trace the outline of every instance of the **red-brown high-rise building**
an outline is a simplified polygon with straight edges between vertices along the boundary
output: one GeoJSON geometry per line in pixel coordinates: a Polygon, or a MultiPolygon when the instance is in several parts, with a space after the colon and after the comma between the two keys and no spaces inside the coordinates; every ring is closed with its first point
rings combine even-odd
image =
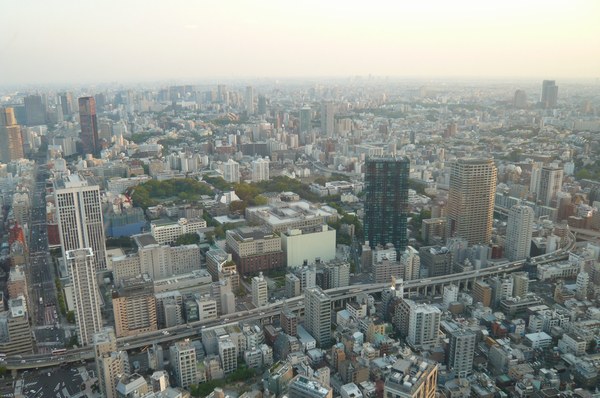
{"type": "Polygon", "coordinates": [[[96,113],[96,108],[95,99],[92,97],[82,97],[78,99],[81,131],[82,150],[82,154],[92,154],[97,155],[100,149],[98,138],[98,127],[96,113]]]}

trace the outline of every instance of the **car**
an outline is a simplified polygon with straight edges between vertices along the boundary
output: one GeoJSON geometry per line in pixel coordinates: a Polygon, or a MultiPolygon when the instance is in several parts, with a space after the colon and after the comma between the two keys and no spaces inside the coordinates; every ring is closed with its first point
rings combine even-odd
{"type": "Polygon", "coordinates": [[[131,344],[129,343],[125,343],[124,346],[127,347],[131,344]]]}
{"type": "Polygon", "coordinates": [[[25,360],[21,360],[22,365],[23,363],[27,363],[26,362],[25,360]]]}

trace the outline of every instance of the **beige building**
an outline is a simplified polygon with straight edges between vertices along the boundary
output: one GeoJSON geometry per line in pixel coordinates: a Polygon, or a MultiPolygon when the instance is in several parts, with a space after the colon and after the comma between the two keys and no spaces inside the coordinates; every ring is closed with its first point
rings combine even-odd
{"type": "Polygon", "coordinates": [[[180,218],[177,222],[165,221],[155,221],[151,223],[151,234],[159,244],[163,244],[175,242],[175,241],[179,236],[190,233],[195,233],[199,230],[206,227],[206,222],[202,219],[192,219],[180,218]]]}
{"type": "Polygon", "coordinates": [[[33,345],[32,334],[29,322],[26,301],[23,295],[13,298],[8,301],[8,311],[0,313],[0,352],[10,356],[13,355],[21,355],[33,353],[33,345]]]}
{"type": "Polygon", "coordinates": [[[152,282],[147,275],[143,275],[136,278],[129,279],[122,282],[121,287],[113,291],[113,295],[112,299],[115,322],[116,337],[128,336],[132,336],[142,332],[157,331],[157,323],[156,300],[154,294],[152,282]]]}
{"type": "Polygon", "coordinates": [[[67,251],[65,256],[72,284],[72,289],[75,317],[78,330],[78,341],[81,346],[87,345],[93,343],[93,335],[102,329],[102,320],[100,310],[100,296],[96,276],[95,257],[91,248],[67,251]]]}
{"type": "Polygon", "coordinates": [[[489,244],[491,237],[496,186],[497,182],[497,170],[492,159],[458,159],[451,167],[447,212],[447,238],[458,237],[466,239],[469,245],[482,244],[489,244]]]}
{"type": "Polygon", "coordinates": [[[105,398],[114,398],[118,397],[117,392],[117,387],[120,377],[129,371],[129,363],[126,351],[117,351],[116,340],[113,328],[106,328],[103,330],[93,335],[93,340],[97,375],[101,393],[105,398]]]}

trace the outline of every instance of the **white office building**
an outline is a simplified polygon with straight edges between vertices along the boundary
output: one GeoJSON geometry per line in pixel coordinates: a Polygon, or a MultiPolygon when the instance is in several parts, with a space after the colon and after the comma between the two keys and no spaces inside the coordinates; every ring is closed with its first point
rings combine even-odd
{"type": "Polygon", "coordinates": [[[505,249],[506,257],[511,261],[516,261],[524,259],[528,257],[530,253],[531,242],[533,230],[533,226],[535,215],[534,211],[531,207],[523,205],[514,205],[509,210],[506,235],[506,242],[505,249]]]}
{"type": "Polygon", "coordinates": [[[268,285],[261,271],[259,275],[252,278],[252,302],[256,307],[260,307],[264,306],[268,304],[268,285]]]}

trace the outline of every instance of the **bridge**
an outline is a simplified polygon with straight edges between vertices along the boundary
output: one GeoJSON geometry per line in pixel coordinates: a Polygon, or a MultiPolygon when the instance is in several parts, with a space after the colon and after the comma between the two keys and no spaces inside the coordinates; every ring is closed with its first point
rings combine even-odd
{"type": "MultiPolygon", "coordinates": [[[[244,321],[270,319],[279,315],[284,306],[295,312],[304,312],[304,295],[296,297],[278,301],[259,308],[223,315],[211,320],[202,320],[155,331],[142,333],[132,336],[117,338],[117,348],[123,350],[142,348],[155,343],[159,344],[189,338],[197,337],[203,329],[234,324],[244,321]]],[[[505,274],[520,270],[525,264],[525,260],[504,263],[481,269],[422,279],[409,280],[404,282],[404,292],[406,296],[435,294],[442,291],[443,287],[454,283],[463,289],[467,289],[477,280],[491,276],[505,274]]],[[[70,350],[56,355],[46,353],[40,354],[20,355],[7,357],[0,364],[11,370],[15,370],[50,367],[58,366],[63,363],[76,362],[95,358],[93,348],[88,346],[70,350]]],[[[324,290],[331,298],[333,304],[340,304],[353,298],[359,293],[375,294],[390,286],[390,282],[354,285],[324,290]]],[[[554,252],[532,258],[536,265],[567,259],[570,251],[575,246],[575,236],[569,232],[566,246],[554,252]]]]}

